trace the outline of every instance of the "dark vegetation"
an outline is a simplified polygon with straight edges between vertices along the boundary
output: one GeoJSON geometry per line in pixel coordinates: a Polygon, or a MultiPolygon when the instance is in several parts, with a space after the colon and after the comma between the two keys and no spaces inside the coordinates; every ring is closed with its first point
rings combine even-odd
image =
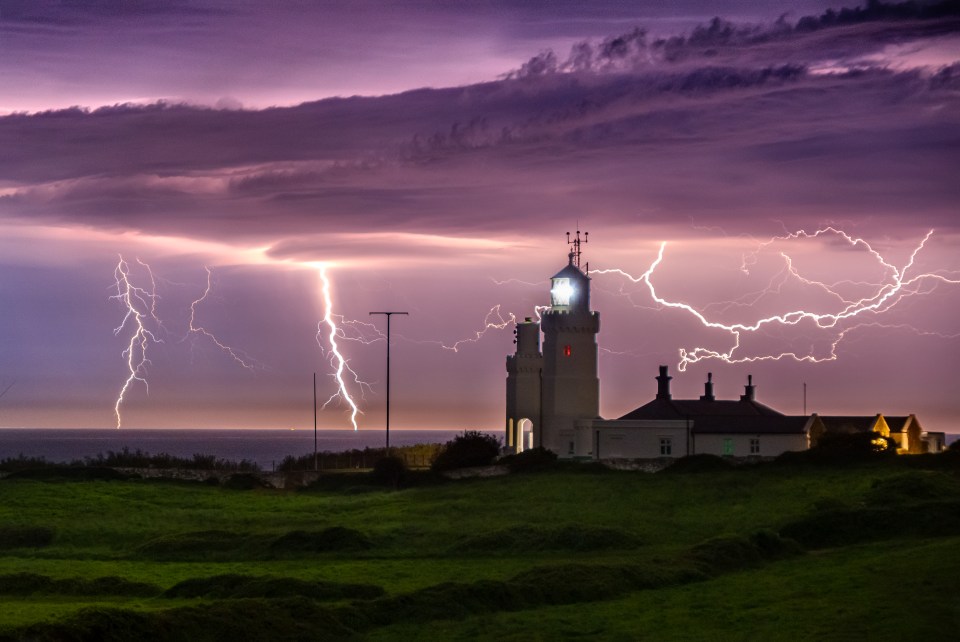
{"type": "Polygon", "coordinates": [[[18,548],[39,548],[50,545],[54,539],[55,531],[50,528],[42,526],[3,524],[0,527],[0,551],[18,548]]]}
{"type": "MultiPolygon", "coordinates": [[[[439,444],[417,444],[409,446],[392,446],[388,453],[386,448],[373,448],[355,449],[339,452],[326,451],[317,453],[317,470],[369,469],[379,461],[387,457],[401,458],[407,468],[428,468],[441,447],[439,444]]],[[[314,471],[314,454],[310,453],[299,457],[288,456],[276,467],[279,472],[314,471]]]]}
{"type": "Polygon", "coordinates": [[[454,546],[453,550],[460,553],[473,552],[488,554],[512,554],[541,551],[574,551],[579,552],[637,548],[641,543],[637,536],[621,529],[609,528],[577,524],[571,524],[558,527],[517,526],[469,537],[454,546]]]}
{"type": "Polygon", "coordinates": [[[22,454],[17,457],[0,460],[0,471],[19,471],[45,469],[84,468],[92,469],[113,468],[145,468],[207,470],[249,472],[259,471],[259,466],[254,462],[243,460],[236,462],[209,455],[195,454],[189,458],[175,456],[163,453],[153,454],[138,449],[131,451],[125,447],[118,451],[107,451],[106,455],[101,453],[94,457],[90,457],[65,463],[48,461],[42,457],[26,457],[22,454]]]}
{"type": "Polygon", "coordinates": [[[550,469],[556,466],[558,459],[557,455],[551,451],[541,447],[523,451],[523,452],[502,457],[498,462],[507,466],[511,472],[515,473],[532,472],[538,472],[550,469]]]}
{"type": "Polygon", "coordinates": [[[443,446],[432,462],[431,469],[435,472],[442,472],[461,468],[485,466],[491,464],[501,451],[501,444],[498,438],[490,434],[477,431],[465,431],[462,435],[458,435],[443,446]]]}
{"type": "Polygon", "coordinates": [[[385,593],[381,587],[369,584],[350,584],[320,581],[305,581],[293,578],[228,574],[201,578],[192,578],[178,583],[162,593],[165,598],[206,598],[211,599],[276,598],[303,597],[319,601],[336,601],[348,599],[371,599],[380,597],[385,593]]]}
{"type": "Polygon", "coordinates": [[[54,579],[47,576],[31,573],[18,573],[14,574],[0,575],[0,595],[19,595],[23,596],[40,595],[105,596],[154,596],[160,593],[160,589],[155,585],[139,582],[132,582],[120,577],[108,576],[90,579],[84,578],[54,579]]]}
{"type": "Polygon", "coordinates": [[[279,535],[243,533],[221,530],[207,530],[165,535],[146,542],[135,550],[135,556],[147,559],[189,561],[247,559],[261,560],[294,556],[304,553],[327,553],[364,551],[372,548],[372,543],[364,533],[351,528],[336,526],[316,531],[294,530],[279,535]]]}

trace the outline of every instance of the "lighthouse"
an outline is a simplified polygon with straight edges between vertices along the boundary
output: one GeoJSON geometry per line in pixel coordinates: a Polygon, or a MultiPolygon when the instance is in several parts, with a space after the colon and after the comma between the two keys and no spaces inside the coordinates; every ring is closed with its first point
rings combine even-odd
{"type": "Polygon", "coordinates": [[[568,244],[572,246],[567,265],[550,279],[550,305],[542,315],[539,324],[529,319],[517,325],[516,353],[507,357],[507,447],[517,453],[531,447],[544,447],[564,457],[590,454],[589,425],[599,416],[598,346],[599,314],[590,310],[590,278],[581,268],[581,243],[587,242],[587,235],[581,238],[579,229],[573,239],[568,238],[568,244]],[[542,331],[542,352],[537,343],[542,331]]]}

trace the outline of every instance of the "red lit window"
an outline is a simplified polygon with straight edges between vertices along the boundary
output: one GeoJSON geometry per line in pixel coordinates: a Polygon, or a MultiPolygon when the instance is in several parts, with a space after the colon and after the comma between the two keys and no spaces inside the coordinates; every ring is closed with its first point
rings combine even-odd
{"type": "Polygon", "coordinates": [[[572,350],[570,345],[566,345],[564,348],[564,355],[568,357],[572,355],[572,350]]]}

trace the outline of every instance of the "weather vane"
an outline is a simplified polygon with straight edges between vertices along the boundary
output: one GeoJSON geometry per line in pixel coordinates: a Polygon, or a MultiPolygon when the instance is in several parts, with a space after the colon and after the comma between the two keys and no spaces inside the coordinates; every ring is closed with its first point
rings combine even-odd
{"type": "Polygon", "coordinates": [[[566,233],[568,245],[573,245],[573,249],[571,253],[573,263],[577,268],[581,268],[581,243],[588,243],[588,232],[584,232],[582,240],[581,238],[579,229],[577,229],[574,237],[572,240],[570,231],[566,233]]]}

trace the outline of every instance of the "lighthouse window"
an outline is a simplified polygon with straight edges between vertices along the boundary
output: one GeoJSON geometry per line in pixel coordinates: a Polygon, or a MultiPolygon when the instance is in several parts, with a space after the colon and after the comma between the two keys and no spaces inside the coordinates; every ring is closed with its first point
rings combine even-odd
{"type": "Polygon", "coordinates": [[[566,345],[563,350],[564,354],[564,356],[569,357],[572,353],[572,349],[570,345],[566,345]]]}

